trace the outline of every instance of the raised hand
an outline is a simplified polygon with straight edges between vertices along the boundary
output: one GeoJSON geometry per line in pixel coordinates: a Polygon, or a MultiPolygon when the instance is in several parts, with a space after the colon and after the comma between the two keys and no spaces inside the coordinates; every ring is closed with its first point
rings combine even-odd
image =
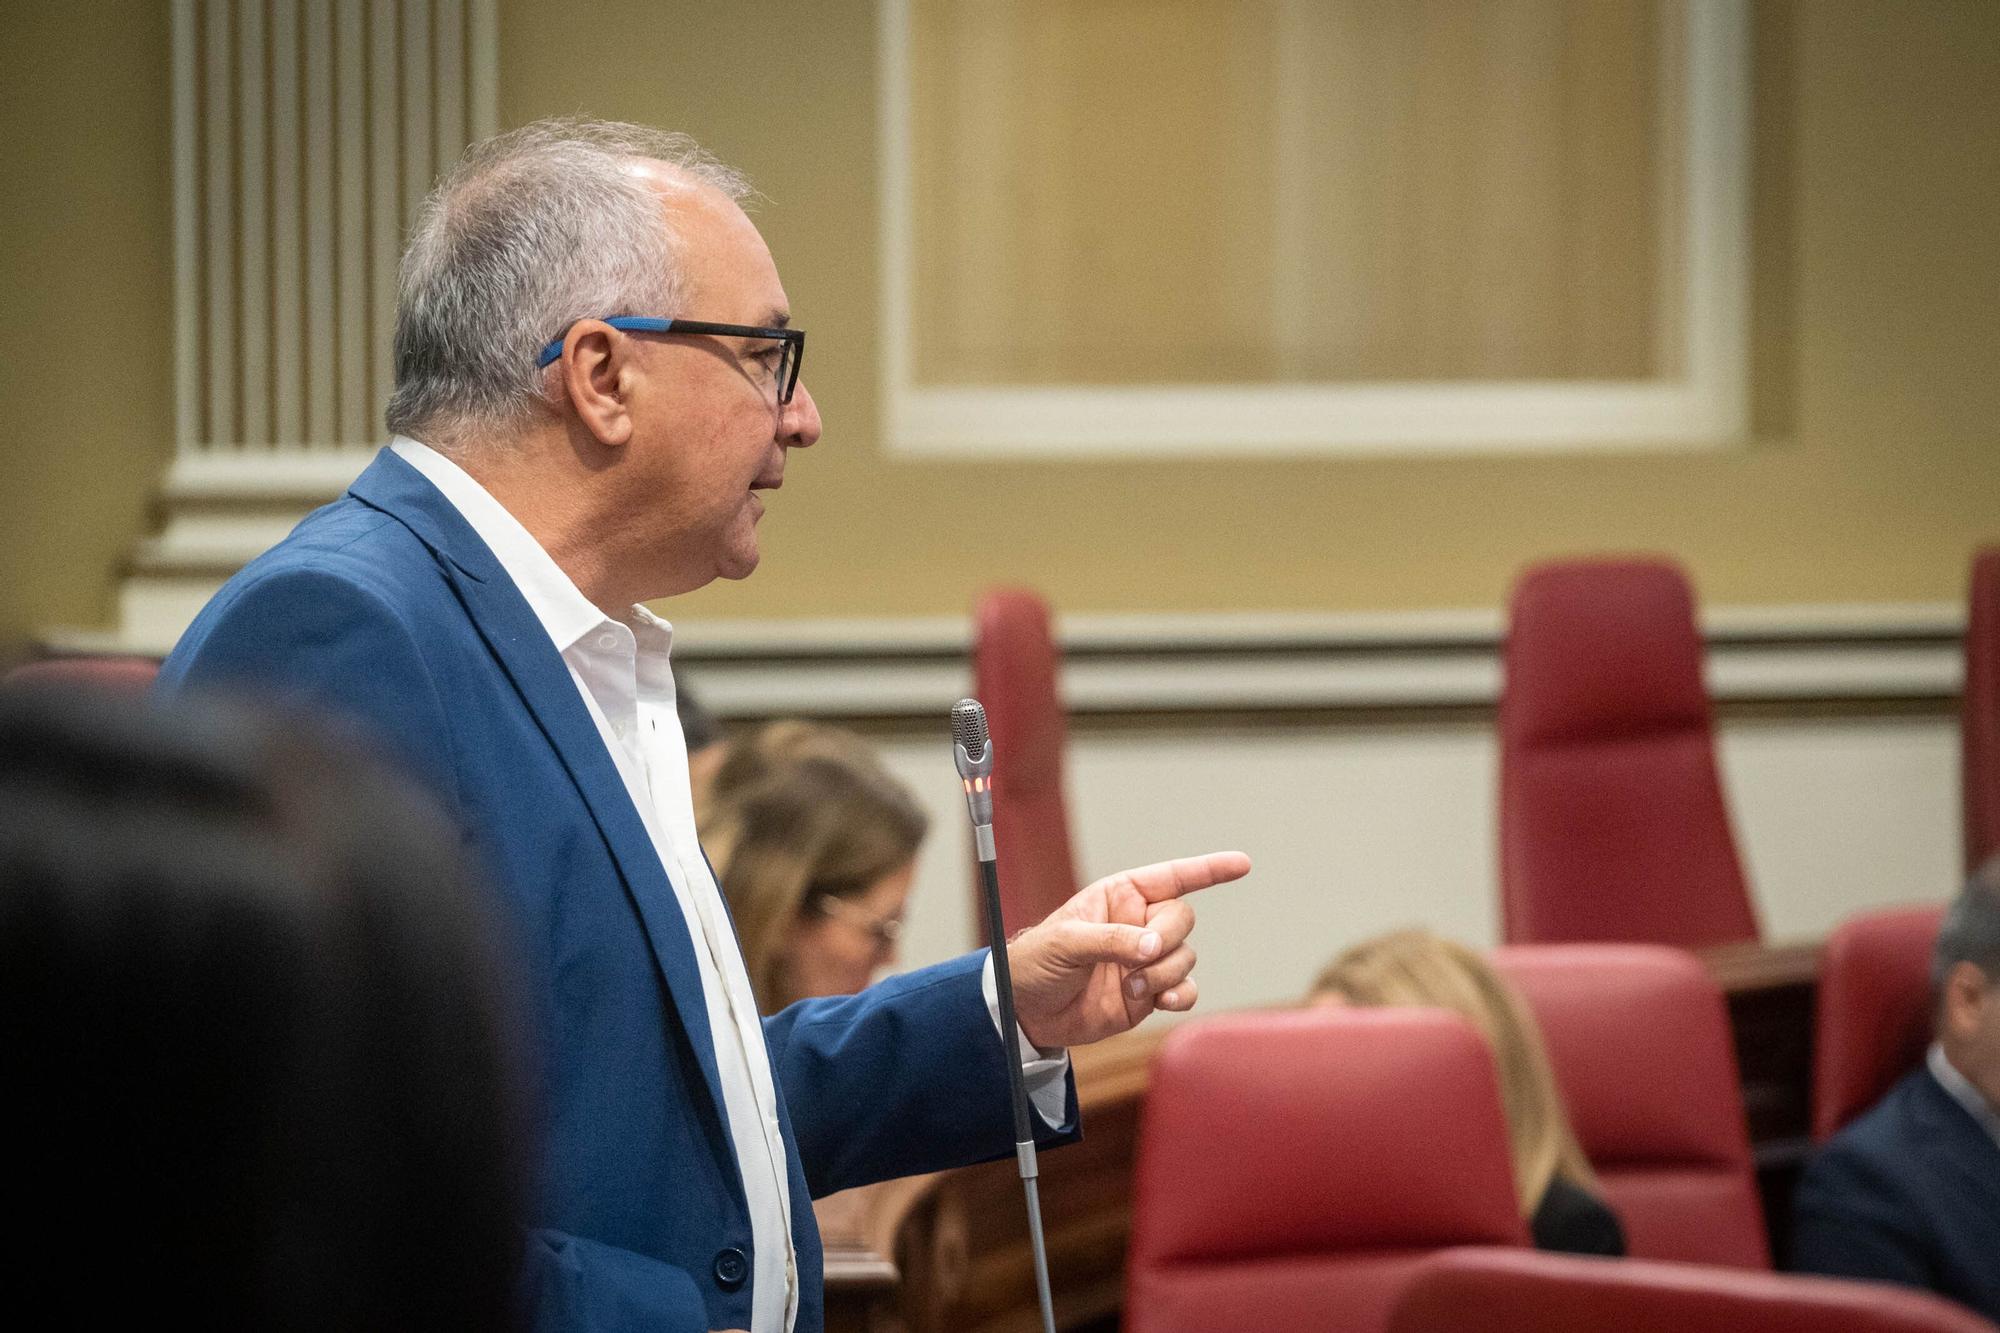
{"type": "Polygon", "coordinates": [[[1184,1012],[1195,1004],[1198,991],[1191,974],[1196,955],[1187,940],[1194,925],[1194,911],[1184,898],[1197,890],[1241,878],[1250,871],[1250,859],[1241,852],[1227,851],[1157,863],[1111,875],[1088,886],[1039,924],[1021,932],[1007,945],[1018,1022],[1037,1047],[1080,1046],[1130,1029],[1155,1009],[1184,1012]]]}

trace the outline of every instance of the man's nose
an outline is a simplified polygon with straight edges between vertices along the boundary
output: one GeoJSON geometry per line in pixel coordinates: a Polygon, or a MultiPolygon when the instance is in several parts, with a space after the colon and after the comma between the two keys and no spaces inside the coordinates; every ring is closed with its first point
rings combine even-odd
{"type": "Polygon", "coordinates": [[[791,402],[784,406],[780,422],[780,441],[788,447],[809,447],[817,442],[821,436],[822,424],[817,405],[805,383],[801,380],[797,385],[791,402]]]}

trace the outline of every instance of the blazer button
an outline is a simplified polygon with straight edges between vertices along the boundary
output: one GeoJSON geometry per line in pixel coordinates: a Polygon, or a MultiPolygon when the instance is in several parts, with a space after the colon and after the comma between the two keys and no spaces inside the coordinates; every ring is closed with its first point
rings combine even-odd
{"type": "Polygon", "coordinates": [[[720,1287],[726,1291],[734,1291],[741,1287],[747,1278],[749,1269],[747,1258],[742,1250],[734,1247],[727,1247],[718,1253],[713,1262],[713,1274],[720,1287]]]}

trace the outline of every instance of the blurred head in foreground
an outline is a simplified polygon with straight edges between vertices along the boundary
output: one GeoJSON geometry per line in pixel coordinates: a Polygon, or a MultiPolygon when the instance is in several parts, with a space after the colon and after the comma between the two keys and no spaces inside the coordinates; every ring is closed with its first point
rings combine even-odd
{"type": "Polygon", "coordinates": [[[1623,1252],[1615,1221],[1593,1198],[1599,1186],[1570,1126],[1538,1028],[1526,1006],[1483,957],[1470,948],[1423,930],[1401,930],[1355,945],[1337,956],[1313,983],[1311,1002],[1363,1006],[1425,1006],[1446,1008],[1465,1018],[1485,1037],[1494,1054],[1522,1214],[1533,1221],[1537,1244],[1546,1249],[1623,1252]],[[1574,1206],[1592,1215],[1586,1220],[1564,1216],[1574,1206]]]}
{"type": "Polygon", "coordinates": [[[837,728],[805,722],[777,722],[730,744],[727,756],[698,800],[700,832],[733,915],[758,1003],[767,1014],[807,997],[853,993],[868,985],[874,973],[893,963],[917,853],[927,826],[927,816],[860,737],[837,728]]]}
{"type": "Polygon", "coordinates": [[[1986,861],[1968,882],[1942,922],[1933,958],[1933,980],[1937,998],[1935,1034],[1946,1058],[1983,1097],[1989,1107],[2000,1108],[2000,856],[1986,861]]]}
{"type": "Polygon", "coordinates": [[[521,1073],[494,943],[448,825],[426,796],[364,754],[299,722],[209,703],[157,708],[140,699],[22,689],[0,697],[0,1076],[21,1134],[7,1210],[25,1230],[8,1248],[16,1302],[63,1310],[79,1325],[184,1316],[217,1328],[507,1328],[522,1242],[524,1139],[521,1073]]]}

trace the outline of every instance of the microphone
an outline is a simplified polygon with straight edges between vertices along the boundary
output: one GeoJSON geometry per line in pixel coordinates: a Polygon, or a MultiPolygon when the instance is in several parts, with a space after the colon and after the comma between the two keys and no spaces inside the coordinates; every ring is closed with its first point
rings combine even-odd
{"type": "Polygon", "coordinates": [[[993,752],[984,707],[974,698],[960,699],[951,710],[954,758],[963,786],[975,842],[1005,1051],[1007,1056],[1017,1162],[1026,1197],[1036,1282],[1044,1333],[1054,1333],[1053,1308],[1037,1186],[1038,1168],[1023,1070],[1022,1034],[1017,1022],[999,890],[992,799],[993,752]]]}
{"type": "MultiPolygon", "coordinates": [[[[991,773],[994,765],[984,707],[976,700],[966,697],[954,704],[951,716],[956,767],[962,781],[974,832],[976,856],[983,863],[993,863],[996,855],[992,829],[991,773]]],[[[1004,937],[996,933],[992,938],[997,941],[1004,937]]]]}

